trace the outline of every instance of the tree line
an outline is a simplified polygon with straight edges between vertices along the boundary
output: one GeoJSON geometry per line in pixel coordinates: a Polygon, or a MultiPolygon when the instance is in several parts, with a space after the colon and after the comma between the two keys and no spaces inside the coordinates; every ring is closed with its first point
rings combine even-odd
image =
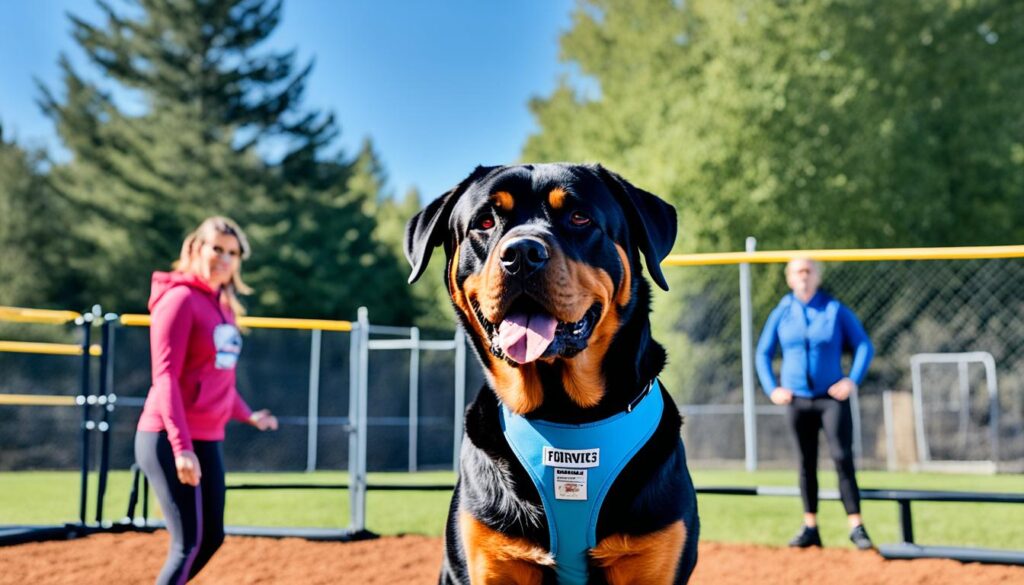
{"type": "MultiPolygon", "coordinates": [[[[523,160],[597,160],[678,206],[680,221],[677,252],[743,251],[746,236],[756,236],[760,250],[1024,244],[1024,3],[1004,0],[925,0],[910,2],[867,0],[579,0],[561,44],[561,57],[572,70],[551,94],[534,99],[529,105],[540,127],[525,144],[523,160]]],[[[997,328],[1013,321],[1020,302],[1019,287],[1006,287],[1010,272],[972,264],[963,282],[907,276],[945,273],[918,267],[848,263],[827,266],[824,286],[845,299],[848,283],[862,283],[859,308],[878,307],[874,314],[861,314],[880,347],[871,373],[906,370],[906,351],[965,351],[965,347],[926,338],[879,334],[885,328],[906,331],[929,310],[929,299],[958,297],[968,290],[981,291],[975,300],[1001,309],[980,321],[978,330],[1001,330],[1005,345],[1020,348],[1020,332],[997,328]]],[[[655,335],[671,349],[667,385],[680,396],[719,401],[723,389],[739,389],[739,320],[736,268],[678,268],[667,272],[672,291],[655,295],[655,335]]],[[[781,266],[756,269],[754,326],[759,328],[785,289],[781,266]]],[[[891,376],[875,386],[901,388],[891,376]]]]}
{"type": "Polygon", "coordinates": [[[374,323],[441,323],[430,285],[414,290],[405,283],[407,270],[400,246],[403,223],[419,206],[415,191],[400,200],[388,196],[382,162],[369,139],[354,153],[337,153],[338,124],[332,114],[303,106],[304,88],[314,64],[298,62],[293,51],[273,51],[262,46],[281,20],[281,0],[142,0],[120,8],[101,1],[102,22],[90,22],[70,14],[72,36],[91,67],[81,72],[62,54],[60,87],[39,86],[39,105],[54,124],[68,160],[55,160],[48,152],[26,149],[0,134],[0,304],[82,310],[96,303],[116,312],[145,312],[151,271],[170,268],[185,234],[207,216],[220,213],[236,219],[247,232],[255,252],[242,274],[256,292],[245,300],[251,315],[352,319],[358,306],[369,306],[374,323]]]}
{"type": "MultiPolygon", "coordinates": [[[[574,67],[553,92],[530,101],[538,129],[523,146],[522,161],[598,161],[678,205],[682,222],[677,251],[741,250],[744,236],[757,235],[762,249],[1003,244],[1024,242],[1024,4],[997,0],[904,2],[836,0],[579,0],[561,40],[562,59],[574,67]]],[[[0,303],[80,309],[97,302],[119,312],[144,310],[150,271],[168,267],[184,234],[206,214],[229,214],[247,228],[255,251],[244,275],[256,291],[248,300],[251,314],[351,318],[360,304],[370,307],[374,321],[442,325],[450,321],[440,278],[408,288],[401,250],[402,224],[420,205],[418,193],[389,197],[382,160],[369,140],[355,153],[330,154],[340,131],[332,113],[303,107],[303,91],[313,64],[262,46],[281,19],[281,0],[139,0],[120,10],[102,2],[103,22],[92,23],[70,15],[74,39],[104,83],[95,83],[62,55],[59,88],[39,86],[39,104],[54,123],[69,160],[53,161],[48,153],[22,147],[0,133],[0,303]]],[[[678,307],[711,285],[691,272],[672,271],[678,307]]]]}

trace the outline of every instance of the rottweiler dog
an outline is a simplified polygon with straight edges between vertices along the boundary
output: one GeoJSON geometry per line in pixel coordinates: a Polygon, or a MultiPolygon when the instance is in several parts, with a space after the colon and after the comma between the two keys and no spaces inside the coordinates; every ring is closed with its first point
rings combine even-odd
{"type": "Polygon", "coordinates": [[[650,336],[650,288],[643,276],[642,256],[652,280],[668,290],[659,262],[670,252],[678,229],[674,207],[600,166],[559,163],[477,167],[465,180],[421,210],[407,225],[404,249],[412,267],[410,283],[422,276],[435,247],[443,246],[446,258],[445,279],[453,306],[485,371],[486,385],[467,409],[459,477],[447,519],[442,584],[686,584],[696,563],[699,526],[695,494],[686,463],[679,411],[656,379],[666,361],[665,350],[650,336]]]}

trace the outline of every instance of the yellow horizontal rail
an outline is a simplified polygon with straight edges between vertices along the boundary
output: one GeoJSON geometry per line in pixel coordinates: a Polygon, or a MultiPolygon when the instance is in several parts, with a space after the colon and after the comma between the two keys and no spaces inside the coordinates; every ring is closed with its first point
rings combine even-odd
{"type": "Polygon", "coordinates": [[[848,262],[855,261],[947,260],[987,259],[1002,258],[1024,258],[1024,245],[1008,246],[942,247],[930,248],[839,249],[835,250],[797,250],[688,254],[669,255],[661,264],[668,266],[701,266],[712,265],[785,263],[796,258],[811,258],[821,261],[848,262]]]}
{"type": "MultiPolygon", "coordinates": [[[[257,317],[241,317],[238,322],[241,327],[256,328],[337,331],[352,331],[352,323],[348,321],[309,319],[300,319],[257,317]]],[[[120,317],[121,324],[125,326],[150,326],[150,316],[139,314],[125,314],[120,317]]]]}
{"type": "Polygon", "coordinates": [[[124,326],[139,326],[148,327],[150,324],[150,315],[134,314],[124,314],[120,316],[120,323],[124,326]]]}
{"type": "Polygon", "coordinates": [[[0,306],[0,321],[48,324],[62,324],[71,322],[81,316],[80,314],[72,311],[33,309],[14,307],[0,306]]]}
{"type": "MultiPolygon", "coordinates": [[[[37,354],[78,356],[82,355],[82,346],[74,344],[47,343],[35,342],[0,341],[0,352],[7,353],[20,353],[37,354]]],[[[90,356],[100,356],[102,352],[101,346],[95,344],[90,346],[90,356]]]]}
{"type": "Polygon", "coordinates": [[[295,329],[312,330],[339,331],[352,331],[352,323],[348,321],[325,320],[315,319],[300,319],[278,318],[256,317],[242,317],[239,321],[239,326],[254,328],[295,329]]]}
{"type": "Polygon", "coordinates": [[[72,396],[40,395],[12,394],[0,394],[0,405],[39,406],[72,406],[76,405],[76,397],[72,396]]]}

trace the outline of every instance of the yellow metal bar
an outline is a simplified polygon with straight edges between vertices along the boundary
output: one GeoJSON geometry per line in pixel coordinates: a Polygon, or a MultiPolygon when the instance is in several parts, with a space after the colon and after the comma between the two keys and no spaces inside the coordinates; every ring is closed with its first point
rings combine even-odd
{"type": "Polygon", "coordinates": [[[924,248],[850,249],[828,250],[787,250],[779,251],[685,254],[669,255],[662,264],[668,266],[699,266],[712,265],[785,263],[795,258],[811,258],[821,261],[845,262],[854,261],[946,260],[988,259],[997,258],[1024,258],[1024,245],[1006,246],[950,247],[924,248]]]}
{"type": "Polygon", "coordinates": [[[150,327],[150,316],[146,315],[121,315],[121,325],[128,327],[150,327]]]}
{"type": "Polygon", "coordinates": [[[73,321],[82,315],[71,311],[33,309],[3,306],[0,306],[0,321],[31,323],[54,324],[62,324],[73,321]]]}
{"type": "Polygon", "coordinates": [[[352,331],[352,323],[348,321],[323,320],[315,319],[298,319],[278,318],[256,317],[242,317],[239,321],[239,326],[254,328],[295,329],[308,330],[341,331],[352,331]]]}
{"type": "Polygon", "coordinates": [[[150,324],[150,315],[134,314],[124,314],[120,316],[120,323],[125,326],[141,326],[148,327],[150,324]]]}
{"type": "MultiPolygon", "coordinates": [[[[340,331],[352,331],[352,323],[348,321],[305,319],[270,318],[265,317],[242,317],[239,321],[239,326],[251,328],[263,328],[309,330],[340,331]]],[[[120,316],[121,324],[125,326],[150,326],[150,315],[126,314],[120,316]]]]}
{"type": "MultiPolygon", "coordinates": [[[[44,343],[36,342],[0,341],[0,352],[11,353],[21,353],[55,355],[61,355],[78,356],[82,355],[82,349],[80,345],[72,344],[44,343]]],[[[100,356],[102,353],[101,345],[90,345],[90,356],[100,356]]]]}
{"type": "Polygon", "coordinates": [[[76,397],[72,396],[40,395],[12,394],[0,394],[0,405],[40,406],[72,406],[76,405],[76,397]]]}

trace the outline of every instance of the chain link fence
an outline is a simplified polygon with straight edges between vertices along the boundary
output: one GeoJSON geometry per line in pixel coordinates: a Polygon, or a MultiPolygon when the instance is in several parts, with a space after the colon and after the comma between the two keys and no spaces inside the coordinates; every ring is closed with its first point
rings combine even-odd
{"type": "MultiPolygon", "coordinates": [[[[236,372],[238,390],[253,409],[269,408],[281,421],[279,431],[264,434],[247,425],[229,424],[224,448],[227,467],[234,471],[280,471],[345,470],[349,469],[350,401],[352,377],[351,332],[250,327],[244,334],[244,350],[236,372]]],[[[461,412],[455,381],[456,356],[454,332],[431,332],[424,337],[443,339],[444,349],[428,338],[418,343],[418,389],[410,393],[411,347],[368,351],[367,464],[369,471],[452,469],[461,412]]],[[[0,395],[68,399],[68,406],[0,404],[0,470],[73,470],[80,466],[82,414],[72,400],[81,394],[82,356],[5,351],[0,346],[0,395]]],[[[110,468],[127,469],[134,461],[134,431],[151,382],[149,334],[148,326],[113,326],[109,391],[116,396],[116,407],[109,409],[110,468]]],[[[81,327],[0,322],[3,329],[0,343],[34,341],[72,345],[81,343],[81,327]]],[[[482,373],[471,355],[465,362],[465,402],[473,399],[482,382],[482,373]]],[[[412,328],[371,328],[371,342],[394,338],[399,329],[408,344],[412,328]],[[392,330],[390,335],[373,334],[375,329],[392,330]]],[[[99,359],[94,356],[89,383],[93,393],[100,384],[99,359]]],[[[100,450],[93,446],[88,467],[96,469],[100,450]]]]}
{"type": "MultiPolygon", "coordinates": [[[[1024,465],[1024,285],[1024,259],[934,260],[824,263],[822,288],[849,306],[862,322],[877,350],[859,394],[859,447],[862,466],[885,468],[887,455],[883,400],[883,391],[912,392],[911,357],[917,353],[989,352],[995,360],[998,389],[998,420],[994,420],[983,366],[976,363],[965,368],[969,397],[963,399],[961,368],[954,364],[935,364],[922,366],[920,421],[933,460],[975,461],[992,458],[992,433],[998,432],[998,465],[1012,469],[1024,465]]],[[[671,270],[672,292],[657,295],[655,314],[675,317],[655,320],[655,336],[668,347],[670,362],[664,377],[685,415],[684,433],[689,457],[711,465],[718,463],[733,465],[745,458],[744,441],[739,269],[734,265],[676,267],[671,270]]],[[[782,407],[773,406],[756,384],[757,463],[761,466],[791,465],[794,455],[782,407]]],[[[751,270],[754,344],[771,310],[787,292],[782,264],[753,264],[751,270]]]]}
{"type": "MultiPolygon", "coordinates": [[[[977,461],[992,458],[993,432],[998,438],[997,464],[1011,468],[1024,462],[1024,258],[824,263],[822,286],[856,312],[876,347],[876,354],[859,394],[856,445],[863,467],[886,468],[889,453],[883,393],[912,391],[911,356],[922,353],[988,352],[995,360],[999,407],[993,410],[982,365],[928,364],[921,367],[921,429],[933,460],[977,461]]],[[[238,388],[252,407],[273,409],[283,424],[278,433],[260,433],[244,425],[230,425],[225,450],[230,470],[299,471],[313,469],[347,470],[349,453],[350,332],[325,331],[316,345],[311,331],[251,328],[246,334],[244,354],[238,368],[238,388]],[[313,410],[310,399],[314,367],[319,381],[313,410]],[[310,433],[309,413],[315,412],[316,428],[310,433]]],[[[739,271],[735,264],[669,268],[671,293],[655,293],[654,334],[669,351],[669,363],[662,379],[685,415],[684,433],[689,457],[705,466],[738,466],[745,458],[739,271]]],[[[368,470],[452,469],[462,407],[456,392],[454,350],[423,346],[419,349],[415,392],[410,392],[413,357],[409,346],[368,352],[368,470]]],[[[0,469],[74,469],[79,461],[80,414],[76,409],[0,406],[0,469]]],[[[132,443],[139,410],[150,385],[148,327],[117,327],[114,334],[113,388],[120,400],[111,418],[111,467],[124,470],[134,461],[132,443]]],[[[79,391],[81,357],[0,352],[0,393],[75,396],[79,391]]],[[[756,385],[756,463],[761,467],[791,467],[794,456],[783,408],[772,405],[756,385]]],[[[750,265],[753,343],[771,310],[786,292],[782,263],[750,265]]],[[[78,344],[80,331],[74,327],[3,323],[2,338],[78,344]]],[[[475,357],[465,359],[465,402],[472,400],[484,379],[475,357]]],[[[402,328],[402,335],[373,335],[372,339],[409,338],[412,329],[402,328]]],[[[423,338],[453,340],[452,332],[432,332],[423,338]]],[[[896,425],[917,424],[903,418],[896,425]]]]}

